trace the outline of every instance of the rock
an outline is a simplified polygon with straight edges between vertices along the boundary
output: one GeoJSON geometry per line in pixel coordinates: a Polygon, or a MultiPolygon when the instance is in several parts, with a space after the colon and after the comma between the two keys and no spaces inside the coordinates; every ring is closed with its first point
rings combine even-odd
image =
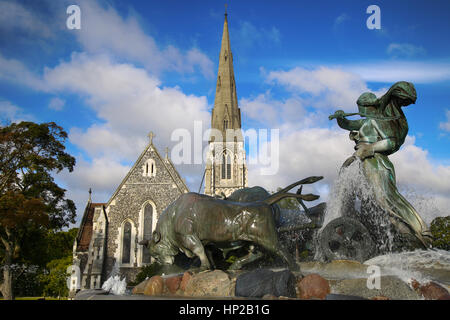
{"type": "Polygon", "coordinates": [[[331,287],[332,293],[360,296],[369,299],[378,296],[384,296],[394,300],[420,300],[421,298],[419,294],[418,294],[399,278],[395,276],[380,276],[380,289],[369,289],[367,286],[367,278],[353,279],[349,279],[334,281],[331,287]]]}
{"type": "Polygon", "coordinates": [[[165,281],[165,285],[170,293],[173,294],[175,294],[179,288],[183,277],[181,276],[173,276],[175,277],[166,278],[165,281]]]}
{"type": "Polygon", "coordinates": [[[144,295],[153,296],[155,296],[162,295],[164,290],[164,281],[162,277],[160,276],[152,276],[148,281],[145,287],[144,291],[144,295]]]}
{"type": "Polygon", "coordinates": [[[100,289],[85,289],[80,291],[75,295],[74,300],[89,300],[96,296],[103,295],[108,295],[108,292],[104,290],[100,289]]]}
{"type": "Polygon", "coordinates": [[[183,291],[185,291],[187,284],[190,280],[192,277],[192,273],[191,273],[188,271],[187,271],[183,274],[179,289],[183,291]]]}
{"type": "Polygon", "coordinates": [[[388,297],[384,296],[374,296],[376,297],[372,297],[371,300],[390,300],[388,297]]]}
{"type": "Polygon", "coordinates": [[[417,291],[420,287],[420,283],[415,279],[411,279],[411,284],[410,284],[413,289],[417,291]]]}
{"type": "Polygon", "coordinates": [[[367,300],[367,299],[362,297],[349,295],[336,294],[330,293],[325,298],[325,300],[367,300]]]}
{"type": "Polygon", "coordinates": [[[367,277],[368,275],[367,270],[368,266],[360,263],[361,262],[350,260],[333,260],[332,262],[326,263],[316,261],[308,262],[300,262],[300,268],[305,275],[312,274],[317,274],[327,279],[337,279],[360,278],[367,277]]]}
{"type": "Polygon", "coordinates": [[[317,274],[309,274],[299,281],[297,285],[300,299],[314,299],[312,298],[321,299],[325,299],[330,292],[330,287],[328,281],[319,275],[317,274]]]}
{"type": "Polygon", "coordinates": [[[423,295],[423,297],[427,300],[449,300],[450,296],[449,292],[445,288],[438,284],[434,282],[430,282],[426,284],[421,286],[420,287],[418,291],[423,295]]]}
{"type": "Polygon", "coordinates": [[[132,290],[132,294],[143,294],[146,286],[148,282],[151,279],[147,279],[136,285],[132,290]]]}
{"type": "Polygon", "coordinates": [[[268,269],[259,269],[242,274],[236,278],[236,296],[247,297],[262,297],[266,295],[271,295],[279,297],[281,296],[290,297],[296,297],[295,285],[296,281],[295,277],[289,270],[285,270],[278,272],[274,272],[268,269]]]}
{"type": "Polygon", "coordinates": [[[220,270],[215,270],[213,271],[207,271],[192,275],[192,278],[188,282],[186,286],[184,294],[187,296],[196,297],[228,297],[234,295],[234,288],[230,279],[226,273],[220,270]]]}
{"type": "Polygon", "coordinates": [[[270,294],[266,294],[261,298],[264,300],[278,300],[278,297],[275,296],[270,294]]]}

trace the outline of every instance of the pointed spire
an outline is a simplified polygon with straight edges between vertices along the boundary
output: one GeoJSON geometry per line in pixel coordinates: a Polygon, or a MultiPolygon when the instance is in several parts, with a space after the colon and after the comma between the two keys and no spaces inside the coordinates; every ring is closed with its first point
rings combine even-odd
{"type": "Polygon", "coordinates": [[[91,196],[92,194],[92,190],[93,189],[89,188],[89,196],[88,201],[89,203],[92,202],[91,196]]]}
{"type": "Polygon", "coordinates": [[[219,66],[218,70],[216,92],[212,117],[211,128],[221,130],[225,138],[226,129],[241,129],[241,117],[237,99],[236,88],[233,64],[233,57],[231,49],[227,17],[227,8],[226,6],[225,15],[219,60],[219,66]]]}
{"type": "Polygon", "coordinates": [[[165,149],[165,159],[168,160],[169,158],[169,149],[167,146],[165,149]]]}

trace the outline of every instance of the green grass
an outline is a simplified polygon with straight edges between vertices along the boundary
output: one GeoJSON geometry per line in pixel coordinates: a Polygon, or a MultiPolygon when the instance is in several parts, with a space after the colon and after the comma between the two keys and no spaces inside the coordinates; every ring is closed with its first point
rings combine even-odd
{"type": "MultiPolygon", "coordinates": [[[[43,298],[44,298],[44,297],[16,297],[15,300],[37,300],[43,298]]],[[[45,301],[46,300],[67,300],[67,297],[63,297],[59,299],[54,297],[46,297],[45,296],[45,301]]],[[[5,299],[1,298],[0,297],[0,301],[5,299]]]]}

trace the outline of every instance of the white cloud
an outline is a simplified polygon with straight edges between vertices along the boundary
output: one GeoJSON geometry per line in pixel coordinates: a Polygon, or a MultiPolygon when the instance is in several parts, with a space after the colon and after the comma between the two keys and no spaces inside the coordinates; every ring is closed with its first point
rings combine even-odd
{"type": "Polygon", "coordinates": [[[53,91],[69,91],[83,96],[98,116],[104,123],[100,125],[95,125],[83,132],[72,130],[74,141],[91,154],[121,154],[126,158],[131,159],[132,150],[141,150],[148,131],[154,131],[160,140],[168,144],[170,139],[171,132],[177,128],[192,128],[195,120],[209,122],[210,117],[206,97],[199,97],[191,95],[186,95],[178,88],[160,87],[160,81],[143,70],[128,64],[118,64],[103,56],[92,57],[85,54],[74,54],[70,62],[62,63],[53,69],[46,69],[44,77],[45,81],[53,91]],[[96,142],[84,143],[90,141],[91,137],[95,138],[96,142]],[[113,140],[115,148],[111,148],[113,140]]]}
{"type": "Polygon", "coordinates": [[[192,73],[198,67],[204,76],[211,78],[213,77],[213,63],[208,57],[197,48],[193,48],[183,52],[171,44],[165,48],[160,48],[153,37],[146,34],[139,22],[139,16],[135,13],[130,13],[124,19],[111,5],[104,8],[99,5],[96,1],[89,1],[83,0],[80,5],[82,13],[82,27],[77,34],[78,39],[86,51],[90,53],[99,53],[110,52],[122,58],[143,64],[149,70],[156,73],[167,70],[179,72],[183,73],[187,72],[192,73]]]}
{"type": "Polygon", "coordinates": [[[41,90],[45,91],[46,89],[39,76],[32,72],[21,62],[15,59],[9,59],[0,54],[0,79],[22,85],[24,85],[36,90],[41,90]]]}
{"type": "Polygon", "coordinates": [[[322,66],[311,70],[299,67],[286,71],[273,71],[269,73],[267,77],[268,81],[272,81],[284,86],[294,93],[299,94],[307,94],[310,99],[306,101],[309,106],[321,109],[333,109],[340,108],[344,110],[354,110],[356,101],[360,94],[369,91],[365,81],[357,74],[338,68],[332,68],[322,66]]]}
{"type": "Polygon", "coordinates": [[[303,105],[303,101],[299,97],[294,97],[281,101],[276,100],[272,98],[270,92],[263,93],[265,94],[260,94],[253,99],[245,98],[241,99],[240,103],[240,107],[244,116],[257,121],[271,127],[280,126],[287,122],[294,122],[300,125],[300,122],[304,122],[306,112],[303,105]]]}
{"type": "MultiPolygon", "coordinates": [[[[241,105],[246,116],[254,120],[261,119],[261,123],[269,123],[273,125],[280,125],[279,170],[274,176],[260,176],[260,170],[264,165],[249,166],[249,180],[251,185],[260,185],[270,190],[275,190],[305,177],[315,175],[323,175],[325,180],[308,187],[305,192],[313,192],[321,195],[320,201],[327,201],[330,195],[330,191],[338,176],[339,169],[346,158],[353,154],[354,143],[348,139],[348,132],[334,125],[330,128],[326,128],[326,107],[337,108],[331,102],[335,99],[341,99],[343,106],[350,110],[356,111],[356,99],[363,91],[368,91],[367,84],[355,74],[339,69],[320,68],[309,70],[297,67],[289,71],[268,72],[268,79],[287,87],[292,92],[291,96],[282,101],[274,99],[267,92],[252,99],[241,99],[241,105]],[[290,121],[289,117],[283,118],[283,113],[286,112],[285,101],[296,98],[299,93],[312,95],[311,103],[304,99],[291,110],[297,110],[303,119],[310,119],[307,123],[299,119],[290,121]],[[278,123],[273,119],[283,119],[278,123]],[[305,111],[306,106],[311,107],[305,111]]],[[[414,190],[404,195],[416,208],[428,224],[437,216],[449,214],[447,209],[450,205],[450,166],[437,163],[430,156],[426,150],[415,145],[415,137],[408,137],[401,149],[390,157],[396,169],[398,187],[402,190],[414,190]]],[[[378,96],[385,93],[386,88],[374,93],[378,96]]]]}
{"type": "Polygon", "coordinates": [[[426,55],[426,50],[421,46],[417,46],[407,43],[391,43],[386,50],[388,54],[394,57],[405,57],[410,58],[414,56],[426,55]]]}
{"type": "Polygon", "coordinates": [[[33,120],[33,116],[24,112],[21,108],[15,105],[8,101],[2,100],[4,101],[0,101],[0,119],[1,121],[6,123],[13,122],[18,123],[22,121],[29,121],[33,120]]]}
{"type": "Polygon", "coordinates": [[[439,124],[439,128],[445,131],[450,132],[450,109],[447,109],[445,113],[446,117],[446,120],[444,122],[440,122],[439,124]]]}
{"type": "Polygon", "coordinates": [[[240,21],[238,28],[231,27],[230,35],[233,39],[233,43],[239,47],[247,48],[252,47],[256,45],[261,46],[266,46],[272,44],[279,44],[281,41],[281,34],[278,28],[274,26],[270,28],[260,28],[248,21],[240,21]]]}
{"type": "Polygon", "coordinates": [[[373,82],[393,83],[401,80],[416,83],[429,83],[450,80],[450,63],[446,62],[409,61],[411,62],[401,61],[378,61],[376,62],[358,64],[350,64],[342,67],[349,71],[359,75],[364,81],[373,82]]]}
{"type": "Polygon", "coordinates": [[[65,102],[65,101],[57,97],[53,98],[52,98],[49,103],[49,108],[56,111],[60,111],[64,108],[65,102]]]}
{"type": "Polygon", "coordinates": [[[48,38],[52,37],[53,33],[47,21],[45,21],[39,17],[33,12],[23,6],[19,3],[10,1],[2,1],[0,4],[0,29],[15,32],[23,32],[32,36],[39,36],[44,38],[48,38]]]}

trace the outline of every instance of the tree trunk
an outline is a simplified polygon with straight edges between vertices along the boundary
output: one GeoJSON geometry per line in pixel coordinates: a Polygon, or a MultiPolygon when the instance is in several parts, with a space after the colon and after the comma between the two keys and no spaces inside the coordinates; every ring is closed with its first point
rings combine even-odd
{"type": "Polygon", "coordinates": [[[14,300],[13,289],[12,291],[13,285],[13,279],[12,272],[10,264],[5,264],[3,270],[3,277],[4,279],[1,287],[0,287],[4,300],[14,300]]]}
{"type": "Polygon", "coordinates": [[[8,242],[6,244],[4,240],[5,248],[5,262],[3,268],[3,282],[1,286],[0,287],[4,300],[14,300],[13,287],[13,275],[11,267],[12,262],[12,258],[13,252],[11,251],[11,247],[8,242]]]}

